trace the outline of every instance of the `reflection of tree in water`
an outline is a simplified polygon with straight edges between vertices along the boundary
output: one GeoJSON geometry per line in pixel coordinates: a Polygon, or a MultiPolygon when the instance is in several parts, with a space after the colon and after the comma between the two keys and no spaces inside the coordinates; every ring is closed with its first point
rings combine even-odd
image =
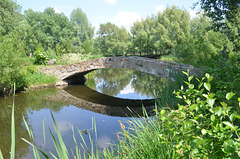
{"type": "MultiPolygon", "coordinates": [[[[30,140],[28,134],[28,133],[23,123],[22,118],[23,117],[28,121],[29,121],[28,116],[28,114],[30,114],[34,111],[38,111],[45,108],[49,109],[53,111],[58,111],[62,108],[63,104],[58,104],[60,103],[50,101],[46,101],[45,99],[47,95],[53,94],[57,91],[55,90],[38,90],[40,91],[35,91],[31,92],[28,94],[17,94],[15,98],[15,118],[16,152],[16,158],[22,158],[28,154],[29,152],[29,145],[22,140],[21,138],[26,138],[24,139],[30,140]]],[[[9,158],[10,154],[9,155],[11,144],[11,120],[13,97],[8,97],[6,98],[0,98],[0,128],[1,126],[0,133],[0,148],[5,158],[9,158]]],[[[28,123],[31,128],[31,123],[28,122],[28,123]]],[[[43,121],[38,121],[41,122],[43,121]]]]}
{"type": "Polygon", "coordinates": [[[149,97],[153,95],[153,93],[158,96],[159,91],[162,91],[163,87],[164,89],[168,81],[168,79],[163,78],[150,74],[138,71],[134,71],[134,75],[135,77],[133,81],[132,82],[132,86],[135,90],[136,93],[141,93],[146,96],[149,97]]]}
{"type": "Polygon", "coordinates": [[[161,90],[163,84],[164,85],[167,81],[167,79],[162,78],[146,73],[138,71],[126,69],[116,69],[113,68],[109,69],[100,69],[96,71],[90,73],[86,82],[86,85],[91,88],[99,91],[105,94],[115,96],[120,93],[120,91],[124,89],[127,85],[131,83],[131,87],[134,88],[135,93],[145,95],[149,98],[150,97],[151,97],[153,92],[159,88],[156,88],[157,85],[161,90]]]}
{"type": "MultiPolygon", "coordinates": [[[[96,85],[97,83],[96,89],[100,91],[101,93],[106,94],[113,96],[116,96],[122,90],[130,83],[132,78],[132,74],[133,70],[121,69],[99,69],[101,70],[97,70],[95,74],[95,79],[96,85]]],[[[87,82],[86,81],[86,85],[93,89],[95,88],[89,86],[87,82]]]]}

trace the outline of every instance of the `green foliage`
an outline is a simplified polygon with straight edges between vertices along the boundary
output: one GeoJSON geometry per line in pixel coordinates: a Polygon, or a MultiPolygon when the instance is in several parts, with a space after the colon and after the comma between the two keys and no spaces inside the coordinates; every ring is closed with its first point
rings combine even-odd
{"type": "Polygon", "coordinates": [[[37,47],[35,52],[34,53],[34,64],[41,64],[39,65],[43,64],[46,65],[47,61],[48,61],[48,57],[41,44],[39,44],[38,47],[37,47]]]}
{"type": "Polygon", "coordinates": [[[94,33],[94,29],[89,22],[87,17],[85,13],[79,8],[75,9],[71,12],[70,19],[71,22],[75,27],[77,34],[77,38],[79,38],[79,41],[80,39],[81,43],[83,43],[88,39],[92,40],[94,33]]]}
{"type": "Polygon", "coordinates": [[[236,105],[238,105],[237,101],[237,97],[239,97],[240,95],[240,88],[239,90],[240,82],[240,67],[236,64],[238,63],[233,63],[230,61],[226,61],[225,59],[221,58],[220,57],[218,61],[217,59],[214,63],[213,67],[207,67],[205,71],[210,73],[214,75],[215,82],[212,83],[212,90],[215,92],[218,99],[217,102],[223,101],[226,102],[225,95],[230,91],[235,93],[237,95],[235,96],[234,96],[232,101],[228,101],[229,104],[233,105],[233,109],[239,112],[240,110],[240,108],[236,105]]]}
{"type": "MultiPolygon", "coordinates": [[[[236,158],[240,157],[240,148],[239,127],[233,124],[239,122],[240,116],[230,110],[233,108],[224,102],[216,103],[217,98],[215,93],[211,92],[211,82],[213,77],[206,73],[206,76],[200,80],[197,86],[191,83],[193,76],[188,76],[187,88],[183,88],[174,94],[186,103],[183,105],[179,104],[178,110],[173,110],[166,114],[164,110],[160,112],[157,111],[157,115],[161,120],[165,126],[169,130],[168,132],[173,135],[174,141],[174,148],[176,152],[178,152],[179,157],[190,158],[236,158]]],[[[228,102],[234,95],[234,93],[227,93],[226,96],[228,102]]],[[[165,136],[166,141],[167,143],[169,137],[165,136]]],[[[165,134],[159,134],[163,136],[167,134],[165,134]]]]}
{"type": "Polygon", "coordinates": [[[234,46],[234,52],[239,51],[240,47],[240,40],[239,36],[240,32],[240,24],[239,26],[240,20],[240,11],[239,7],[240,5],[240,1],[238,0],[223,0],[219,1],[215,0],[199,0],[200,5],[203,10],[204,10],[204,14],[205,14],[213,20],[213,26],[212,28],[216,27],[220,32],[222,32],[233,42],[234,46]]]}
{"type": "Polygon", "coordinates": [[[116,25],[109,22],[108,23],[99,25],[101,26],[97,33],[98,37],[96,39],[96,43],[99,43],[94,47],[99,46],[100,48],[100,50],[102,54],[108,55],[108,54],[112,56],[121,55],[125,55],[128,49],[128,43],[129,35],[127,31],[124,27],[120,28],[116,26],[116,25]]]}
{"type": "Polygon", "coordinates": [[[1,0],[0,3],[0,35],[6,35],[13,31],[14,31],[14,29],[18,24],[18,23],[21,19],[21,13],[20,15],[21,8],[15,1],[11,0],[1,0]]]}
{"type": "Polygon", "coordinates": [[[25,67],[24,72],[25,80],[27,84],[27,86],[37,85],[46,84],[55,84],[57,81],[55,76],[47,75],[46,75],[43,73],[38,71],[38,69],[34,66],[27,66],[29,67],[25,67]]]}
{"type": "Polygon", "coordinates": [[[120,121],[119,120],[122,130],[121,132],[117,133],[120,143],[119,142],[118,150],[119,154],[113,158],[119,159],[117,158],[145,159],[147,158],[156,159],[162,159],[166,158],[168,159],[172,159],[176,158],[176,152],[174,152],[173,141],[173,139],[171,135],[160,120],[156,118],[144,117],[127,121],[127,122],[128,123],[124,124],[120,121]],[[162,143],[165,142],[165,138],[160,135],[162,134],[168,134],[167,137],[168,141],[167,145],[162,143]]]}
{"type": "MultiPolygon", "coordinates": [[[[174,53],[178,60],[178,62],[183,63],[191,64],[198,67],[206,66],[210,66],[211,68],[214,64],[213,60],[214,62],[217,58],[218,60],[219,53],[223,48],[223,46],[231,46],[231,43],[230,43],[225,35],[215,31],[209,28],[211,25],[211,21],[207,17],[201,16],[196,18],[191,21],[191,31],[190,29],[191,35],[185,41],[185,43],[183,43],[176,45],[174,53]]],[[[228,47],[228,52],[231,52],[231,47],[228,47]]]]}
{"type": "Polygon", "coordinates": [[[87,39],[87,41],[86,39],[82,45],[83,50],[84,48],[84,53],[87,54],[91,53],[92,51],[92,47],[91,43],[89,39],[87,39]]]}
{"type": "Polygon", "coordinates": [[[23,56],[25,53],[24,45],[25,47],[25,42],[20,39],[17,33],[13,33],[15,34],[11,34],[1,37],[0,35],[0,58],[1,56],[0,63],[0,94],[11,93],[13,90],[13,84],[16,83],[16,89],[20,88],[26,84],[23,73],[22,68],[23,62],[24,64],[23,56]]]}
{"type": "Polygon", "coordinates": [[[30,26],[28,32],[27,39],[27,43],[29,47],[29,51],[37,50],[35,49],[40,42],[43,47],[45,51],[50,48],[52,49],[56,49],[55,48],[58,43],[63,44],[65,41],[65,39],[71,39],[72,36],[73,38],[74,33],[74,29],[68,18],[63,14],[59,14],[55,12],[53,8],[47,8],[42,12],[34,12],[34,11],[30,9],[26,11],[25,12],[25,17],[27,21],[27,22],[30,26]]]}

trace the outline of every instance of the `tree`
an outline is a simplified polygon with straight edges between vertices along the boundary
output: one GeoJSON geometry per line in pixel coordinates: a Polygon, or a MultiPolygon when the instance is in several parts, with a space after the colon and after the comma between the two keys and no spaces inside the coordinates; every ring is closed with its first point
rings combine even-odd
{"type": "Polygon", "coordinates": [[[116,55],[125,55],[128,49],[128,45],[129,35],[127,31],[124,27],[120,28],[116,26],[116,25],[109,22],[105,24],[101,24],[99,29],[97,33],[98,37],[97,38],[99,45],[95,45],[98,46],[100,46],[101,50],[101,52],[105,54],[116,55]]]}
{"type": "Polygon", "coordinates": [[[87,17],[85,13],[79,8],[75,9],[71,12],[70,19],[71,22],[74,26],[77,32],[77,36],[79,37],[81,42],[84,43],[87,39],[91,40],[93,37],[94,33],[94,29],[89,22],[87,17]]]}
{"type": "MultiPolygon", "coordinates": [[[[213,19],[214,24],[218,27],[220,27],[225,24],[226,24],[226,20],[232,23],[236,23],[235,19],[237,18],[235,17],[239,17],[240,7],[240,0],[198,0],[200,1],[196,4],[200,3],[201,8],[203,9],[206,15],[212,19],[213,19]]],[[[239,24],[239,21],[238,22],[239,24]]]]}
{"type": "Polygon", "coordinates": [[[14,30],[14,28],[17,24],[21,18],[21,13],[20,15],[21,8],[17,3],[11,0],[1,0],[0,3],[0,35],[5,35],[14,30]]]}
{"type": "Polygon", "coordinates": [[[223,48],[224,45],[231,45],[231,43],[225,35],[219,32],[218,32],[211,28],[212,24],[212,20],[205,16],[201,16],[191,20],[191,26],[190,35],[187,40],[183,43],[178,44],[175,48],[175,52],[174,52],[179,62],[184,63],[190,64],[194,65],[198,67],[204,66],[208,66],[213,67],[211,66],[215,65],[214,60],[218,58],[219,53],[223,48]]]}
{"type": "Polygon", "coordinates": [[[157,50],[161,52],[163,54],[172,53],[174,48],[177,44],[184,43],[185,40],[188,39],[190,28],[190,17],[189,13],[185,10],[180,9],[175,6],[171,7],[167,7],[161,14],[160,11],[156,17],[155,16],[156,23],[155,32],[154,30],[155,40],[155,44],[154,44],[157,50]]]}
{"type": "Polygon", "coordinates": [[[133,47],[133,51],[141,54],[143,52],[148,54],[149,53],[154,51],[154,45],[153,36],[154,38],[153,31],[154,24],[155,22],[153,18],[147,17],[146,19],[141,21],[142,22],[135,22],[131,28],[132,39],[133,47]]]}
{"type": "Polygon", "coordinates": [[[213,20],[214,24],[215,27],[227,35],[229,39],[233,42],[234,46],[234,51],[239,51],[240,49],[240,0],[198,0],[200,1],[196,4],[200,4],[201,8],[203,9],[205,14],[213,20]]]}
{"type": "Polygon", "coordinates": [[[27,42],[29,47],[30,45],[30,50],[33,51],[35,50],[39,42],[43,46],[44,50],[47,50],[48,48],[55,49],[57,44],[62,44],[73,37],[74,33],[74,29],[68,18],[62,13],[60,14],[55,12],[53,8],[47,8],[42,12],[34,12],[34,11],[30,9],[26,11],[25,12],[25,16],[28,23],[31,27],[30,26],[27,42]]]}

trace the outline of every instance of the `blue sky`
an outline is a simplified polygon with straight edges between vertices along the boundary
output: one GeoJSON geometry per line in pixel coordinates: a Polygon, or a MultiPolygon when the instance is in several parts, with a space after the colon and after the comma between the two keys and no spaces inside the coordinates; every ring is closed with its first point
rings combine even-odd
{"type": "Polygon", "coordinates": [[[88,16],[89,21],[97,30],[100,24],[108,22],[112,22],[119,26],[124,26],[129,30],[130,26],[137,20],[140,21],[141,19],[161,11],[169,5],[170,6],[174,5],[180,8],[188,10],[192,16],[198,11],[196,10],[192,10],[193,3],[199,0],[17,0],[18,4],[22,5],[22,10],[32,9],[35,11],[42,11],[48,7],[53,7],[56,12],[62,12],[68,17],[70,17],[71,11],[77,8],[81,8],[83,12],[88,16]]]}

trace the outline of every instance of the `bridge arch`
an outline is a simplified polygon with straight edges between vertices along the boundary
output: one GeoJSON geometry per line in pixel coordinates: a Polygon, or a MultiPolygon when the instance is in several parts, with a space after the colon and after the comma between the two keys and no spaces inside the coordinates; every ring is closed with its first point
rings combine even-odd
{"type": "Polygon", "coordinates": [[[78,80],[79,79],[84,80],[84,75],[94,70],[104,68],[117,68],[130,69],[148,73],[166,78],[172,78],[171,76],[171,72],[176,71],[178,72],[190,70],[190,74],[197,76],[201,73],[200,69],[194,68],[194,67],[190,65],[180,64],[162,61],[141,57],[132,56],[126,57],[123,56],[119,57],[109,57],[94,59],[73,64],[68,65],[52,67],[40,68],[40,71],[46,74],[50,75],[54,75],[59,79],[68,83],[70,83],[78,80]]]}

